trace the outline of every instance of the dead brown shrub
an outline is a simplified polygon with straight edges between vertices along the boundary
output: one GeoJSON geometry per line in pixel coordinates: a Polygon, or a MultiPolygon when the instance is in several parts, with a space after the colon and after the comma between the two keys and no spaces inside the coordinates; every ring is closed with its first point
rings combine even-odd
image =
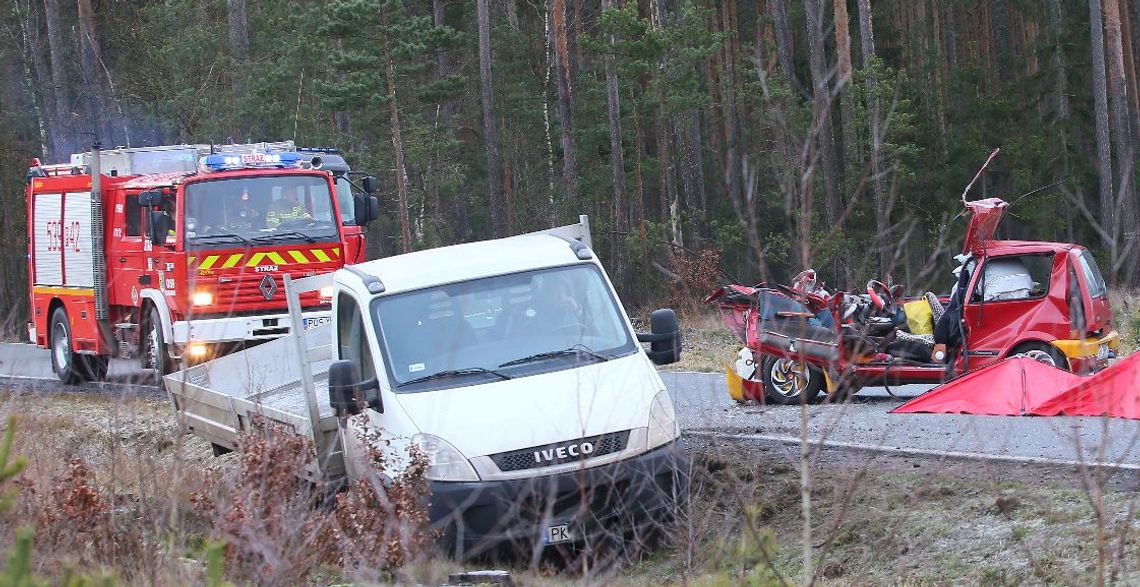
{"type": "Polygon", "coordinates": [[[720,252],[712,247],[695,252],[674,248],[669,254],[667,262],[669,271],[674,275],[668,287],[667,306],[686,312],[696,311],[705,296],[719,286],[723,280],[722,273],[719,267],[720,252]]]}
{"type": "Polygon", "coordinates": [[[372,473],[351,486],[330,503],[323,500],[327,487],[307,482],[301,477],[307,463],[316,458],[312,440],[260,423],[239,440],[240,464],[234,475],[214,479],[212,491],[195,495],[193,501],[199,514],[214,521],[211,538],[226,544],[226,575],[243,583],[271,585],[308,583],[324,566],[370,578],[390,578],[394,570],[422,554],[430,545],[434,536],[428,529],[426,459],[413,453],[411,466],[393,480],[384,473],[388,466],[377,431],[365,432],[366,444],[371,447],[372,473]]]}

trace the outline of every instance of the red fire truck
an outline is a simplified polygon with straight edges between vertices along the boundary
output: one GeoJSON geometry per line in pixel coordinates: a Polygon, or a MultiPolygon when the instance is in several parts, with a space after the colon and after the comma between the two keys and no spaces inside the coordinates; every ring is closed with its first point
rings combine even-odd
{"type": "MultiPolygon", "coordinates": [[[[182,362],[198,362],[245,344],[290,334],[282,276],[297,278],[334,271],[345,264],[364,261],[363,228],[380,214],[372,177],[363,177],[357,194],[337,184],[348,180],[347,167],[336,172],[323,168],[322,154],[297,151],[291,142],[220,146],[184,145],[93,151],[74,155],[70,164],[43,165],[34,159],[27,184],[31,320],[28,334],[36,345],[50,349],[53,369],[66,384],[104,378],[110,357],[141,358],[143,366],[163,375],[182,362]]],[[[307,329],[330,321],[330,299],[315,293],[301,300],[307,329]]]]}

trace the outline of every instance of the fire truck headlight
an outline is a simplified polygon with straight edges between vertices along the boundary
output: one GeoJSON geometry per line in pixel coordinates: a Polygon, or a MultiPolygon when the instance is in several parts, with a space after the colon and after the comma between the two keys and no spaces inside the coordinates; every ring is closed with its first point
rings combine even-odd
{"type": "Polygon", "coordinates": [[[334,293],[334,289],[333,286],[324,286],[319,291],[319,296],[322,302],[327,301],[331,301],[334,293]]]}
{"type": "Polygon", "coordinates": [[[187,347],[187,352],[189,356],[195,359],[200,359],[206,356],[209,348],[203,343],[192,343],[187,347]]]}
{"type": "Polygon", "coordinates": [[[214,297],[212,293],[203,291],[199,291],[194,293],[192,297],[192,304],[195,306],[207,306],[212,304],[214,300],[214,297]]]}

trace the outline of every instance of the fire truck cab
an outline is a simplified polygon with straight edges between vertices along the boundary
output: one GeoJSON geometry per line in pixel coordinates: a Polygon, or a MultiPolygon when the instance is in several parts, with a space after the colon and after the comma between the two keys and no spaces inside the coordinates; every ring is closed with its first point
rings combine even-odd
{"type": "MultiPolygon", "coordinates": [[[[363,228],[380,213],[377,199],[371,195],[374,179],[366,176],[357,195],[336,185],[349,175],[323,168],[322,156],[296,150],[291,142],[220,146],[184,145],[99,151],[74,155],[69,165],[42,165],[33,160],[27,184],[31,317],[29,336],[36,345],[50,349],[53,369],[66,384],[103,378],[110,358],[141,358],[143,366],[161,375],[173,371],[180,362],[194,363],[222,354],[245,344],[290,334],[282,276],[297,278],[332,272],[346,264],[364,261],[363,228]]],[[[316,292],[302,300],[306,329],[330,322],[331,299],[316,292]]]]}

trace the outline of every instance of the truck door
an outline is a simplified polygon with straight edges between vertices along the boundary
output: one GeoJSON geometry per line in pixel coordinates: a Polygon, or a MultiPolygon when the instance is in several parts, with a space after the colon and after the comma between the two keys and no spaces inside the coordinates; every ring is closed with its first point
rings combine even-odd
{"type": "Polygon", "coordinates": [[[114,212],[111,216],[112,226],[112,247],[107,260],[110,271],[109,296],[112,305],[138,307],[140,302],[140,293],[143,288],[155,287],[148,283],[147,270],[147,260],[148,254],[144,249],[144,209],[139,205],[138,194],[120,195],[115,204],[114,212]]]}
{"type": "MultiPolygon", "coordinates": [[[[341,360],[350,360],[358,368],[356,381],[363,381],[376,376],[376,367],[373,358],[372,347],[361,306],[353,296],[343,291],[335,299],[336,349],[336,357],[341,360]]],[[[368,454],[353,426],[341,427],[346,471],[350,479],[359,479],[363,473],[368,454]]],[[[380,415],[369,409],[367,412],[370,419],[380,415]]],[[[368,393],[378,394],[383,392],[378,389],[368,393]]]]}

